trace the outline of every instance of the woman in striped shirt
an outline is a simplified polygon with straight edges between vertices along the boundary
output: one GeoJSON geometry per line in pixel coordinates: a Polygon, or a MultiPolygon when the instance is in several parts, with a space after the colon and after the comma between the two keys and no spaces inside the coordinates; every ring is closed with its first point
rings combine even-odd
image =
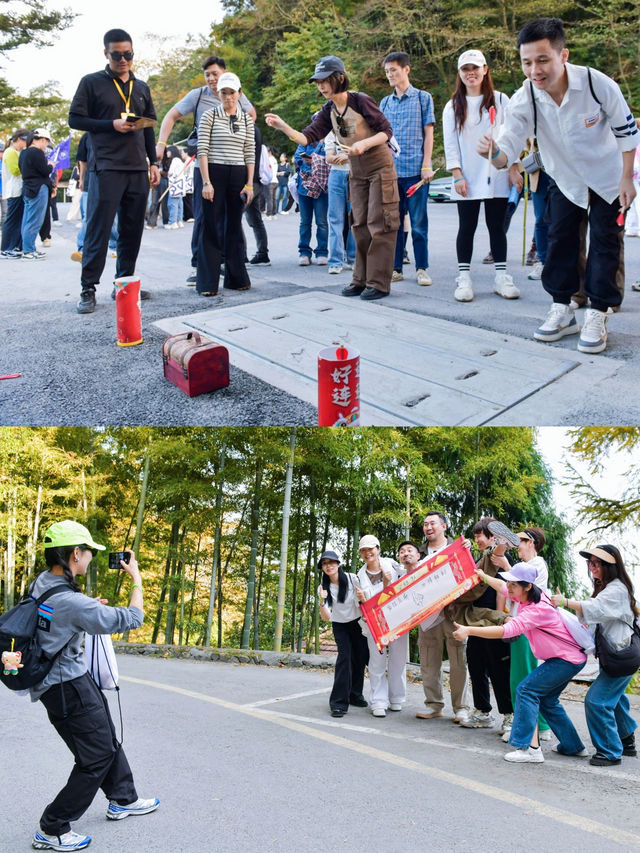
{"type": "Polygon", "coordinates": [[[238,103],[241,92],[241,82],[235,74],[226,71],[218,80],[218,91],[222,105],[203,113],[198,126],[198,160],[203,182],[203,226],[199,240],[196,290],[203,296],[217,295],[221,263],[224,256],[225,268],[224,287],[237,290],[249,290],[250,280],[245,267],[245,248],[241,233],[243,208],[253,200],[253,178],[255,159],[255,142],[253,122],[250,116],[239,108],[238,103]]]}

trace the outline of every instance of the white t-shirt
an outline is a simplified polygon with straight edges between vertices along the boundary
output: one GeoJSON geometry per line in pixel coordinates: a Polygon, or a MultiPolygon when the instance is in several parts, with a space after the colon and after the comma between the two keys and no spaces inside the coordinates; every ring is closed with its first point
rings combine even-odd
{"type": "Polygon", "coordinates": [[[329,608],[332,622],[346,623],[361,618],[361,613],[359,603],[355,591],[354,578],[353,574],[347,573],[347,591],[344,602],[338,602],[339,584],[330,584],[330,590],[332,598],[332,604],[329,608]]]}

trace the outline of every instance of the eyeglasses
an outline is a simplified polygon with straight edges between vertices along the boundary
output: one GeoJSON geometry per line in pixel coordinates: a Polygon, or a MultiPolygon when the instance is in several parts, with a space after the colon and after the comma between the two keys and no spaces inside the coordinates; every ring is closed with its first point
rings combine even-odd
{"type": "Polygon", "coordinates": [[[109,52],[110,57],[115,61],[119,61],[124,58],[128,62],[132,60],[134,56],[133,51],[127,51],[123,52],[117,51],[109,52]]]}
{"type": "Polygon", "coordinates": [[[590,558],[592,559],[587,559],[587,566],[590,568],[600,568],[602,565],[601,561],[597,559],[594,559],[590,558]]]}
{"type": "Polygon", "coordinates": [[[336,115],[336,123],[338,127],[339,133],[342,137],[348,137],[349,133],[344,117],[340,115],[336,115]]]}

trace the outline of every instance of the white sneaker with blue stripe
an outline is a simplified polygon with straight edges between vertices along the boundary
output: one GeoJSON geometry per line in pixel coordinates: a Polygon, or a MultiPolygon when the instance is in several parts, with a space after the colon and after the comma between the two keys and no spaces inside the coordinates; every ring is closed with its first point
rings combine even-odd
{"type": "Polygon", "coordinates": [[[70,831],[59,836],[46,834],[38,830],[34,836],[32,843],[33,848],[39,850],[73,851],[86,848],[91,842],[91,837],[81,835],[72,831],[70,831]]]}
{"type": "Polygon", "coordinates": [[[126,805],[120,805],[114,801],[110,801],[106,815],[108,819],[115,820],[119,820],[131,815],[141,815],[149,813],[158,808],[160,802],[158,798],[143,799],[139,798],[133,803],[126,805]]]}

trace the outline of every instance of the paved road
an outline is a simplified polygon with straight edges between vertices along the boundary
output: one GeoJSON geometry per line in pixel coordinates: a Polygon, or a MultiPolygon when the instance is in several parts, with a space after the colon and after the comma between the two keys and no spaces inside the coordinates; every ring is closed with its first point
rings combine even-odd
{"type": "MultiPolygon", "coordinates": [[[[151,324],[158,319],[212,308],[212,301],[197,296],[184,282],[189,266],[190,225],[179,231],[145,231],[138,267],[143,286],[153,291],[153,299],[143,304],[143,346],[128,348],[116,347],[114,306],[108,296],[115,263],[110,257],[98,295],[99,307],[93,316],[76,315],[80,268],[68,258],[75,246],[76,228],[67,223],[53,231],[53,243],[44,262],[0,261],[0,309],[3,314],[3,346],[0,352],[0,374],[22,372],[21,379],[0,381],[0,424],[125,425],[147,424],[202,425],[316,424],[315,408],[232,367],[230,388],[190,400],[163,379],[160,352],[163,334],[151,324]]],[[[404,311],[456,321],[463,352],[466,326],[475,326],[528,339],[547,311],[549,301],[539,282],[529,282],[520,263],[522,240],[522,208],[515,215],[510,232],[509,267],[523,295],[519,301],[505,301],[492,294],[493,269],[479,264],[489,245],[484,224],[479,225],[472,273],[476,298],[472,304],[454,302],[456,211],[454,204],[430,205],[430,235],[432,287],[417,287],[412,267],[405,267],[408,279],[394,286],[392,296],[380,304],[397,309],[400,324],[404,311]]],[[[627,294],[622,311],[610,320],[610,345],[605,355],[593,358],[611,360],[617,371],[614,377],[591,383],[586,370],[572,401],[546,396],[545,411],[522,414],[535,422],[556,424],[635,423],[640,421],[635,381],[640,355],[640,294],[630,291],[630,284],[640,276],[640,240],[627,239],[627,294]]],[[[224,306],[291,295],[313,289],[336,292],[349,281],[349,273],[329,277],[326,267],[297,267],[297,214],[266,223],[273,266],[252,270],[252,291],[241,294],[224,294],[224,306]]],[[[566,338],[553,346],[574,352],[576,338],[566,338]]]]}
{"type": "MultiPolygon", "coordinates": [[[[413,717],[423,701],[421,685],[410,685],[404,712],[375,720],[366,709],[352,709],[343,720],[332,720],[327,711],[332,672],[120,656],[119,660],[126,747],[141,796],[159,795],[162,806],[151,815],[115,823],[105,820],[105,801],[101,794],[75,828],[93,837],[92,849],[110,853],[154,853],[239,851],[243,853],[364,850],[374,853],[451,850],[457,853],[510,853],[529,850],[602,852],[640,850],[640,814],[637,807],[640,761],[629,758],[618,768],[592,768],[583,760],[557,756],[546,743],[544,765],[509,765],[501,759],[506,748],[491,730],[461,730],[448,719],[420,722],[413,717]]],[[[42,706],[0,691],[0,716],[3,721],[3,781],[0,814],[0,850],[12,853],[27,850],[40,813],[68,772],[71,757],[48,723],[42,706]]],[[[566,702],[567,709],[588,744],[582,703],[566,702]]]]}

